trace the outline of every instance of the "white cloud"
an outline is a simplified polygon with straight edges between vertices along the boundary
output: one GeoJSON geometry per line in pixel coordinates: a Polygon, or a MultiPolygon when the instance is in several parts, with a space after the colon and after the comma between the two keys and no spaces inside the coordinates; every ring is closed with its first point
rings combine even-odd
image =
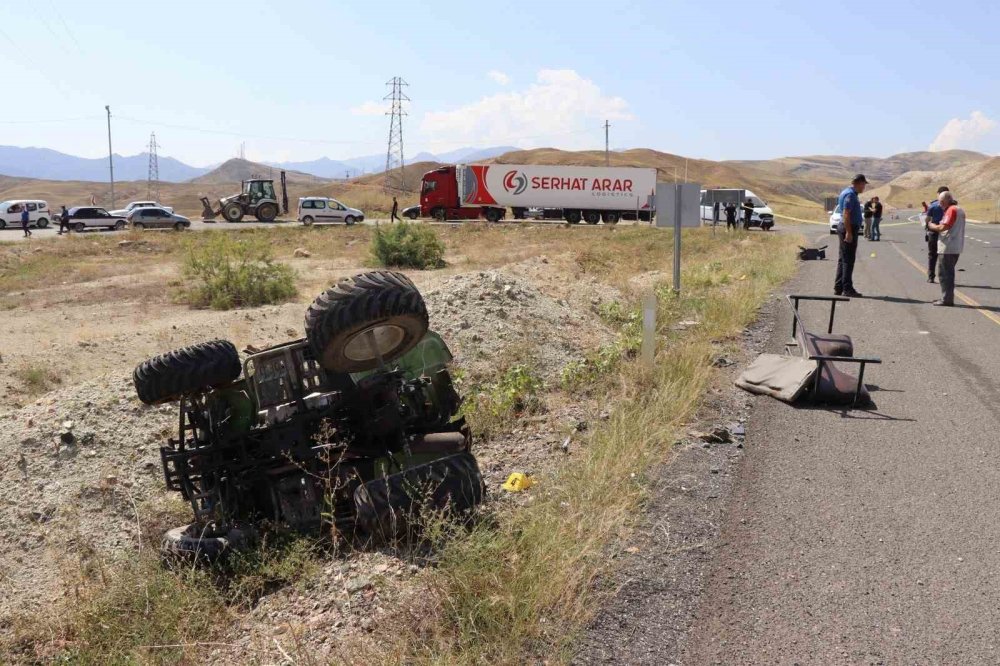
{"type": "Polygon", "coordinates": [[[355,115],[364,116],[377,116],[384,115],[388,109],[387,105],[383,102],[367,101],[350,109],[350,112],[355,115]]]}
{"type": "Polygon", "coordinates": [[[977,149],[981,147],[983,140],[992,134],[997,125],[996,121],[988,117],[980,111],[973,111],[967,119],[953,118],[947,122],[929,147],[929,151],[941,151],[959,148],[970,149],[977,149]]]}
{"type": "Polygon", "coordinates": [[[622,121],[634,118],[625,99],[604,95],[595,83],[582,77],[575,70],[542,70],[537,73],[536,81],[523,90],[498,93],[449,111],[428,112],[423,115],[420,126],[423,137],[438,151],[470,145],[488,145],[511,144],[525,148],[549,146],[571,149],[603,146],[601,125],[605,119],[622,121]]]}
{"type": "Polygon", "coordinates": [[[492,70],[487,74],[491,79],[497,83],[502,86],[506,86],[510,84],[511,80],[510,76],[503,72],[496,70],[492,70]]]}

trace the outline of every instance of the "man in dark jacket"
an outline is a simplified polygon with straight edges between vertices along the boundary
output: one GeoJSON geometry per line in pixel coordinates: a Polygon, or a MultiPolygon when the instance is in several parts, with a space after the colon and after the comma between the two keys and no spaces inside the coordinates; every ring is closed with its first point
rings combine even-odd
{"type": "Polygon", "coordinates": [[[64,233],[64,230],[67,234],[70,230],[70,227],[68,218],[69,214],[67,209],[65,205],[61,205],[61,210],[59,222],[59,227],[58,234],[60,235],[64,233]]]}
{"type": "Polygon", "coordinates": [[[744,230],[749,230],[750,229],[752,217],[754,209],[752,200],[749,198],[747,198],[742,206],[744,217],[744,230]]]}
{"type": "Polygon", "coordinates": [[[398,221],[402,222],[401,218],[399,218],[398,213],[398,202],[395,196],[393,198],[392,205],[390,222],[398,221]]]}
{"type": "Polygon", "coordinates": [[[870,240],[875,241],[880,241],[880,225],[883,215],[883,206],[880,201],[879,197],[873,197],[872,202],[872,218],[870,234],[870,240]]]}
{"type": "Polygon", "coordinates": [[[725,208],[727,231],[731,228],[735,231],[737,228],[737,205],[731,202],[726,204],[725,208]]]}
{"type": "Polygon", "coordinates": [[[21,210],[20,219],[25,238],[30,237],[32,233],[29,227],[30,219],[30,215],[26,204],[21,204],[20,209],[21,210]]]}

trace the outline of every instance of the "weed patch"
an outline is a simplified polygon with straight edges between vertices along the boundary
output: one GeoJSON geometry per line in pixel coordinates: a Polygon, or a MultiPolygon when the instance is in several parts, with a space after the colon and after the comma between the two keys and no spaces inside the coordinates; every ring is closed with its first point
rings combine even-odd
{"type": "Polygon", "coordinates": [[[38,395],[49,391],[56,385],[61,384],[61,377],[47,365],[39,364],[27,364],[15,370],[14,374],[23,387],[26,393],[30,395],[38,395]]]}
{"type": "Polygon", "coordinates": [[[445,265],[444,258],[445,246],[432,227],[422,224],[399,223],[377,228],[372,238],[370,250],[373,261],[379,266],[402,268],[429,269],[441,268],[445,265]]]}
{"type": "Polygon", "coordinates": [[[214,309],[229,309],[237,307],[249,307],[286,301],[296,296],[295,273],[291,267],[274,261],[270,245],[262,236],[242,236],[220,232],[207,234],[207,238],[189,241],[185,249],[181,271],[186,279],[180,291],[181,300],[197,307],[210,307],[214,309]]]}

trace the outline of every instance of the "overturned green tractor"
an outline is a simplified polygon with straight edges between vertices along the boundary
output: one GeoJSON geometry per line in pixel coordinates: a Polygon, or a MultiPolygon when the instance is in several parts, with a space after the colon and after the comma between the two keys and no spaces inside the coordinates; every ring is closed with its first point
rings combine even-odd
{"type": "Polygon", "coordinates": [[[393,540],[419,527],[413,517],[446,514],[466,517],[485,497],[485,485],[473,454],[468,426],[457,415],[461,402],[447,369],[453,357],[441,337],[429,329],[425,303],[411,280],[397,272],[371,272],[344,279],[316,299],[305,314],[305,338],[266,349],[247,348],[243,361],[232,343],[218,339],[167,353],[138,365],[133,376],[139,400],[150,405],[179,401],[178,435],[160,449],[167,489],[180,492],[193,508],[193,522],[169,531],[163,541],[164,554],[212,559],[247,540],[261,522],[305,532],[330,527],[342,539],[367,541],[393,540]]]}

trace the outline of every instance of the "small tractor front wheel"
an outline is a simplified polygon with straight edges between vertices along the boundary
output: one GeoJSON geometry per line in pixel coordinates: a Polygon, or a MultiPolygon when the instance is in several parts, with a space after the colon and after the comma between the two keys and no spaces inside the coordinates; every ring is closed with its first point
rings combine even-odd
{"type": "Polygon", "coordinates": [[[376,270],[340,280],[337,284],[316,298],[306,313],[305,324],[306,337],[322,367],[335,372],[359,372],[377,368],[381,362],[387,363],[406,353],[422,339],[428,328],[428,315],[424,301],[415,285],[402,273],[376,270]]]}
{"type": "Polygon", "coordinates": [[[278,213],[278,209],[277,205],[269,203],[265,203],[258,206],[255,215],[258,221],[268,223],[273,222],[277,217],[278,213]]]}
{"type": "Polygon", "coordinates": [[[186,394],[228,384],[237,379],[242,370],[238,352],[231,342],[223,340],[213,340],[166,353],[148,360],[137,366],[133,373],[133,381],[139,400],[148,405],[160,404],[176,400],[186,394]]]}
{"type": "Polygon", "coordinates": [[[222,213],[227,222],[233,223],[240,222],[244,215],[243,207],[237,203],[231,203],[224,206],[222,213]]]}

